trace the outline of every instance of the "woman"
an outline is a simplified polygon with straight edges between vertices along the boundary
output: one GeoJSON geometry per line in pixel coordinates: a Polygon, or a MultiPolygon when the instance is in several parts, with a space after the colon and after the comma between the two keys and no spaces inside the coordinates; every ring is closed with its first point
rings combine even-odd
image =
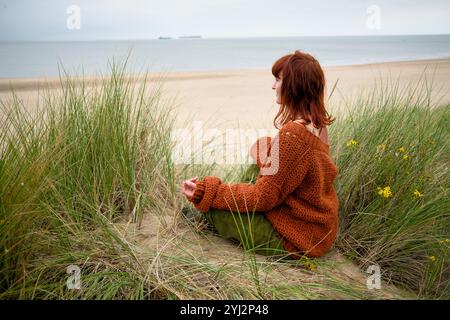
{"type": "Polygon", "coordinates": [[[280,131],[273,139],[266,137],[258,140],[251,148],[251,154],[256,160],[256,165],[252,166],[243,179],[245,183],[225,184],[217,177],[207,175],[202,181],[194,178],[182,182],[182,192],[219,232],[223,237],[239,241],[247,248],[263,254],[272,255],[288,253],[292,258],[299,258],[303,255],[318,257],[330,250],[336,237],[338,226],[338,196],[332,184],[338,173],[338,169],[331,159],[326,127],[334,121],[327,113],[324,103],[325,77],[322,69],[317,60],[310,55],[299,51],[277,59],[272,68],[275,81],[273,86],[280,109],[274,120],[274,125],[280,131]]]}

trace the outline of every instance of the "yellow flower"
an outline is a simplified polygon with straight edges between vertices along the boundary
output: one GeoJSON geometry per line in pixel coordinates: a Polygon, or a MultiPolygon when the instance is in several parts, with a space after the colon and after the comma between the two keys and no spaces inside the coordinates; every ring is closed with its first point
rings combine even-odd
{"type": "Polygon", "coordinates": [[[433,255],[434,256],[430,256],[428,257],[430,261],[435,262],[436,261],[436,257],[433,255]]]}
{"type": "Polygon", "coordinates": [[[3,220],[0,220],[0,225],[4,224],[5,220],[1,219],[3,220]]]}
{"type": "Polygon", "coordinates": [[[315,261],[314,260],[310,260],[306,262],[306,266],[310,271],[314,271],[317,267],[317,265],[315,261]]]}
{"type": "Polygon", "coordinates": [[[350,140],[345,144],[349,147],[356,146],[358,143],[356,140],[352,139],[353,140],[350,140]]]}
{"type": "Polygon", "coordinates": [[[379,195],[385,198],[388,198],[392,196],[392,192],[391,191],[390,186],[387,186],[383,188],[379,187],[377,188],[378,192],[379,195]]]}
{"type": "Polygon", "coordinates": [[[403,160],[409,160],[410,157],[408,155],[404,155],[403,158],[403,160]]]}
{"type": "Polygon", "coordinates": [[[307,268],[311,271],[314,271],[316,269],[318,265],[316,259],[311,259],[307,257],[303,257],[300,261],[302,265],[306,268],[307,268]]]}
{"type": "Polygon", "coordinates": [[[423,196],[423,194],[421,193],[416,189],[413,194],[414,196],[418,198],[423,196]]]}
{"type": "Polygon", "coordinates": [[[377,146],[377,150],[380,151],[384,151],[386,148],[386,144],[381,144],[377,146]]]}
{"type": "Polygon", "coordinates": [[[438,242],[445,244],[444,243],[450,244],[450,239],[445,239],[438,242]]]}
{"type": "Polygon", "coordinates": [[[404,147],[401,147],[400,146],[399,151],[403,153],[407,151],[406,150],[404,147]]]}

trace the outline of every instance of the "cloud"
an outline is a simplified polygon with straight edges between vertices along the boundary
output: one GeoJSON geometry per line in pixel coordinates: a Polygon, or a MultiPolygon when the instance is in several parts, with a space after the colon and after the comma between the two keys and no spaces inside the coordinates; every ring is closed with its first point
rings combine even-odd
{"type": "Polygon", "coordinates": [[[450,1],[442,0],[427,1],[423,0],[379,0],[375,1],[345,0],[338,1],[328,0],[315,1],[311,0],[286,0],[278,2],[270,0],[157,0],[18,0],[12,1],[0,0],[0,41],[10,40],[80,40],[153,38],[163,35],[176,36],[194,34],[200,34],[206,37],[281,36],[320,35],[338,35],[450,33],[450,23],[447,14],[450,10],[450,1]],[[75,31],[66,29],[67,14],[65,9],[70,5],[78,5],[81,9],[81,29],[75,31]],[[367,7],[374,4],[381,8],[381,29],[374,31],[366,27],[367,7]]]}

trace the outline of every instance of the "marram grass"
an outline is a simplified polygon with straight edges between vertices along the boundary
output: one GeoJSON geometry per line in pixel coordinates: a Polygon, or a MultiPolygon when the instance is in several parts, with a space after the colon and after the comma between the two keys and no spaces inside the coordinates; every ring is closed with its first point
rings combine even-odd
{"type": "Polygon", "coordinates": [[[143,280],[132,272],[143,268],[131,244],[126,242],[113,228],[113,223],[127,219],[138,223],[142,218],[142,208],[153,208],[162,195],[159,190],[173,190],[169,151],[166,147],[170,142],[170,119],[163,113],[158,88],[145,87],[135,88],[130,81],[125,80],[123,70],[113,66],[111,77],[102,81],[99,87],[88,88],[69,77],[61,79],[61,97],[54,97],[47,93],[44,104],[31,114],[17,97],[1,104],[0,213],[0,273],[0,298],[66,298],[81,292],[65,290],[67,277],[66,268],[70,265],[82,266],[85,281],[93,283],[81,294],[85,298],[139,298],[150,291],[149,286],[135,286],[143,280]]]}
{"type": "Polygon", "coordinates": [[[339,248],[365,268],[372,264],[379,264],[384,279],[398,285],[416,291],[420,297],[450,298],[450,267],[449,263],[450,235],[450,206],[448,198],[449,184],[449,136],[450,105],[436,106],[430,104],[431,89],[424,84],[421,91],[414,90],[421,84],[399,90],[394,83],[387,83],[373,91],[371,95],[359,99],[349,107],[353,110],[347,118],[338,120],[330,134],[334,157],[339,168],[339,175],[335,185],[340,199],[340,235],[337,243],[339,248]]]}

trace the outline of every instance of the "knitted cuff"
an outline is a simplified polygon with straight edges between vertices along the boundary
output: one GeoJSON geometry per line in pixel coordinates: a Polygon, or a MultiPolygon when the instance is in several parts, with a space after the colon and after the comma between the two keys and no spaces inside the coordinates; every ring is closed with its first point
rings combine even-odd
{"type": "Polygon", "coordinates": [[[206,186],[204,181],[200,180],[201,181],[196,181],[196,188],[193,195],[189,201],[190,201],[195,204],[196,204],[200,203],[203,198],[205,192],[206,186]]]}
{"type": "Polygon", "coordinates": [[[213,176],[207,176],[201,181],[196,182],[198,189],[195,190],[193,195],[192,200],[200,202],[197,203],[193,202],[196,209],[202,212],[208,212],[212,203],[213,203],[215,197],[218,189],[221,182],[220,178],[213,176]]]}

